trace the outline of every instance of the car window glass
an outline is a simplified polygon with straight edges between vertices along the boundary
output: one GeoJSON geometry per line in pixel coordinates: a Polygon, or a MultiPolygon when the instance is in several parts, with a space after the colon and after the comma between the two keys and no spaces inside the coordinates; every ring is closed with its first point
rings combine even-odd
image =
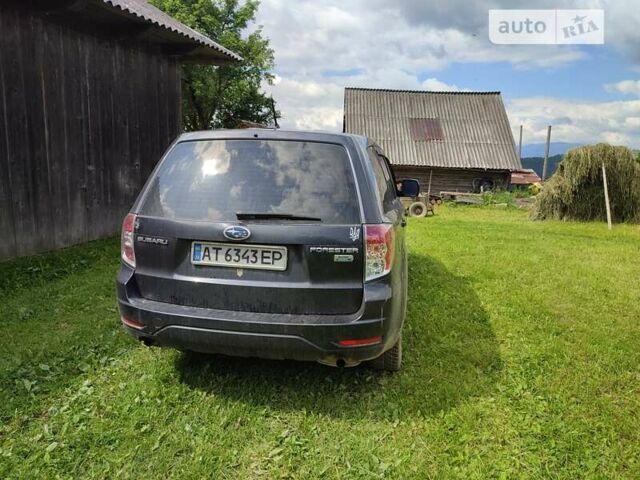
{"type": "Polygon", "coordinates": [[[380,199],[382,203],[383,211],[387,212],[393,209],[393,201],[395,198],[395,188],[390,179],[390,175],[385,166],[380,162],[384,162],[372,148],[368,148],[369,157],[373,170],[380,199]]]}
{"type": "Polygon", "coordinates": [[[387,159],[383,156],[379,156],[383,171],[388,185],[387,189],[387,193],[389,198],[388,201],[393,202],[397,197],[396,187],[394,177],[390,169],[389,163],[387,159]]]}
{"type": "Polygon", "coordinates": [[[168,218],[208,221],[236,221],[236,213],[285,213],[298,216],[319,217],[323,223],[336,224],[360,223],[360,210],[350,161],[345,148],[340,145],[316,142],[261,140],[213,140],[180,143],[171,151],[151,181],[140,211],[144,215],[168,218]]]}

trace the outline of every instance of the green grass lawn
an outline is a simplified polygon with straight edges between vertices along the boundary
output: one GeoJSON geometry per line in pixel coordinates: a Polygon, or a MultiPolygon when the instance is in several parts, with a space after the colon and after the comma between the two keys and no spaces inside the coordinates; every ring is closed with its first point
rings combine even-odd
{"type": "Polygon", "coordinates": [[[440,478],[640,478],[640,227],[618,226],[610,233],[604,225],[529,221],[524,211],[466,207],[442,207],[436,217],[409,222],[411,295],[405,331],[405,366],[399,374],[381,374],[366,368],[340,370],[313,364],[213,357],[195,359],[170,350],[150,349],[137,344],[121,331],[114,299],[114,278],[119,264],[116,241],[102,241],[56,253],[0,263],[0,478],[440,478]]]}

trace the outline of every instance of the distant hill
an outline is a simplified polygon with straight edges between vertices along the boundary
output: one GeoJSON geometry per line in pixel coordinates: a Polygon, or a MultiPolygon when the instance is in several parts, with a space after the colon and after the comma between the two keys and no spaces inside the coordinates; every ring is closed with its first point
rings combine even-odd
{"type": "MultiPolygon", "coordinates": [[[[522,162],[523,168],[528,169],[532,169],[542,178],[543,167],[544,163],[544,157],[530,157],[526,158],[522,158],[522,162]]],[[[561,162],[564,155],[560,154],[558,155],[550,156],[548,160],[547,177],[548,179],[555,172],[559,163],[561,162]]]]}
{"type": "MultiPolygon", "coordinates": [[[[522,148],[522,157],[544,157],[545,143],[536,143],[534,144],[525,144],[522,148]]],[[[549,156],[562,155],[571,149],[583,145],[578,143],[558,142],[551,142],[549,156]]]]}

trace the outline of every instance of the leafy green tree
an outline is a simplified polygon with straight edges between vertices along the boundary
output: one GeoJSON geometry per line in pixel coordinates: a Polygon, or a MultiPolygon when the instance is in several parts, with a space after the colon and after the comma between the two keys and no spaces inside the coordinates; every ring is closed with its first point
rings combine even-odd
{"type": "Polygon", "coordinates": [[[149,0],[156,6],[175,18],[243,57],[243,61],[236,64],[225,66],[193,65],[183,65],[183,122],[185,130],[201,130],[215,128],[235,128],[241,120],[260,123],[273,121],[271,98],[260,91],[262,82],[272,83],[273,77],[269,72],[274,66],[274,56],[268,39],[263,38],[260,27],[247,33],[247,26],[254,20],[259,4],[257,0],[149,0]]]}

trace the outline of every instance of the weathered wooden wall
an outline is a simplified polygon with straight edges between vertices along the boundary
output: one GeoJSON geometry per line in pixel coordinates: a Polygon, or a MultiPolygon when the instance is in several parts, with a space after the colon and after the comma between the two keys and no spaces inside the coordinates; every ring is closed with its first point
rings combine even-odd
{"type": "Polygon", "coordinates": [[[155,53],[135,43],[84,33],[48,20],[43,14],[0,4],[0,259],[55,249],[115,234],[119,231],[121,221],[161,154],[180,131],[180,67],[174,58],[155,53]]]}
{"type": "Polygon", "coordinates": [[[423,167],[393,166],[394,172],[398,180],[406,178],[414,178],[419,180],[421,185],[421,191],[426,194],[428,189],[430,173],[432,170],[431,183],[431,194],[438,194],[442,191],[474,192],[474,180],[481,179],[491,179],[496,187],[507,188],[510,176],[509,171],[489,170],[455,169],[423,167]]]}

